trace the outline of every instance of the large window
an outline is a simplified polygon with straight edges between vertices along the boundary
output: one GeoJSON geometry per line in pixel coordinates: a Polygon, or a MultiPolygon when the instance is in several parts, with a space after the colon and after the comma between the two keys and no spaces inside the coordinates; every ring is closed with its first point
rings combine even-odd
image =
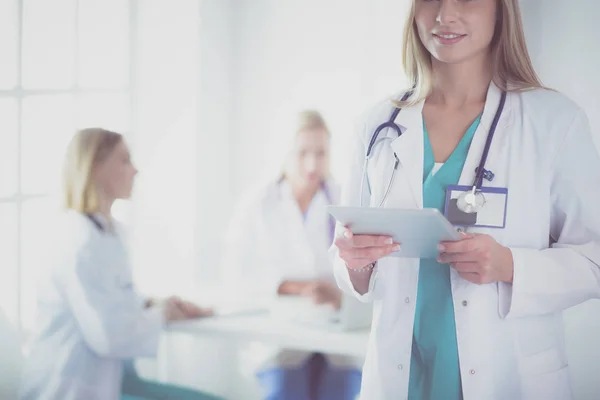
{"type": "Polygon", "coordinates": [[[0,139],[0,303],[14,325],[27,332],[31,328],[35,314],[35,301],[37,270],[44,267],[44,250],[51,242],[51,217],[56,210],[56,200],[62,158],[67,142],[76,129],[91,126],[100,126],[122,132],[131,132],[132,72],[131,48],[133,33],[133,0],[0,0],[0,139]]]}

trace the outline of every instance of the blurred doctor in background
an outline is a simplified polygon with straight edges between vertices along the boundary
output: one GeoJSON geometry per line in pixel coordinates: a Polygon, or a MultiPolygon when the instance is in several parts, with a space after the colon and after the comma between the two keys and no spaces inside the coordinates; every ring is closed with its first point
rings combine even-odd
{"type": "Polygon", "coordinates": [[[21,394],[21,400],[52,400],[183,399],[215,399],[191,390],[144,381],[135,372],[131,359],[156,355],[160,334],[167,322],[210,315],[210,311],[173,297],[161,302],[138,296],[132,283],[132,273],[122,230],[111,214],[111,206],[116,199],[128,199],[131,194],[136,170],[131,161],[129,150],[120,134],[100,129],[86,129],[77,133],[68,147],[64,173],[65,182],[64,195],[67,212],[56,227],[56,236],[47,239],[57,241],[38,294],[38,325],[35,340],[24,371],[21,394]]]}
{"type": "MultiPolygon", "coordinates": [[[[283,171],[259,187],[238,206],[230,224],[225,252],[225,281],[236,288],[236,293],[265,298],[283,296],[302,296],[318,305],[327,305],[339,310],[343,297],[333,278],[331,262],[328,257],[328,246],[332,243],[334,226],[324,206],[338,202],[339,189],[329,178],[329,157],[330,133],[322,115],[316,111],[308,110],[300,113],[290,149],[286,156],[283,171]]],[[[258,377],[267,400],[354,399],[360,391],[362,361],[339,356],[306,353],[257,345],[244,352],[258,377]]]]}

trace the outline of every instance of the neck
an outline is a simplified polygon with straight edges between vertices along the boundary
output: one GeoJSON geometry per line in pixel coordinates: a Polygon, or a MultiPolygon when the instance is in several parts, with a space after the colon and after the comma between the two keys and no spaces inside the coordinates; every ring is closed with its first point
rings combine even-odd
{"type": "Polygon", "coordinates": [[[292,180],[289,180],[293,195],[297,202],[302,208],[306,206],[312,199],[315,195],[319,189],[320,185],[318,184],[301,182],[292,180]]]}
{"type": "Polygon", "coordinates": [[[114,199],[106,197],[101,197],[99,203],[99,213],[103,215],[107,220],[107,221],[111,221],[112,219],[111,211],[113,203],[114,203],[114,199]]]}
{"type": "Polygon", "coordinates": [[[489,62],[489,56],[485,56],[472,61],[468,63],[456,64],[448,64],[432,59],[434,86],[431,94],[428,99],[433,103],[456,108],[461,108],[466,105],[472,104],[485,103],[486,98],[489,87],[492,80],[492,74],[489,62]]]}

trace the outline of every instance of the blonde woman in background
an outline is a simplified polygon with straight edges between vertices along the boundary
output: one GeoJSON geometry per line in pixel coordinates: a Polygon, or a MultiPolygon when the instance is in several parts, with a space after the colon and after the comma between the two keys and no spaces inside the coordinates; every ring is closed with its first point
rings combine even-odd
{"type": "Polygon", "coordinates": [[[406,399],[423,400],[567,400],[573,398],[565,344],[562,311],[600,295],[600,158],[592,140],[589,123],[582,109],[560,93],[542,88],[527,51],[518,0],[413,0],[405,27],[403,65],[413,88],[377,106],[369,113],[355,139],[355,150],[341,204],[355,207],[361,204],[394,208],[432,208],[441,211],[463,233],[461,241],[440,243],[437,258],[386,257],[404,246],[385,236],[353,235],[350,229],[341,228],[333,250],[336,276],[341,287],[364,301],[373,301],[374,318],[365,366],[361,397],[370,400],[406,399]],[[386,121],[400,128],[381,130],[381,143],[374,146],[366,173],[368,184],[362,185],[365,157],[377,127],[386,121]]]}
{"type": "MultiPolygon", "coordinates": [[[[330,134],[324,119],[317,111],[308,110],[300,113],[291,149],[287,155],[283,174],[275,174],[272,180],[254,190],[253,194],[239,204],[230,225],[225,252],[226,282],[238,286],[237,295],[245,293],[260,297],[303,296],[318,304],[328,304],[337,309],[341,306],[342,294],[335,284],[327,252],[333,238],[334,225],[324,206],[338,202],[338,188],[329,178],[329,160],[330,134]]],[[[354,399],[359,391],[361,375],[360,369],[361,361],[342,357],[257,346],[256,352],[246,351],[267,400],[347,400],[354,399]]]]}
{"type": "Polygon", "coordinates": [[[189,390],[140,380],[135,373],[131,358],[156,356],[160,333],[168,322],[210,315],[210,311],[173,297],[162,302],[140,297],[135,291],[122,229],[111,215],[111,206],[116,199],[128,199],[132,191],[136,170],[131,161],[129,150],[120,134],[101,129],[85,129],[75,135],[68,146],[64,171],[64,192],[66,213],[56,228],[54,254],[48,260],[47,276],[38,292],[38,325],[35,339],[24,373],[20,398],[24,400],[54,400],[183,399],[214,399],[214,397],[189,390]],[[128,366],[124,377],[124,365],[128,366]]]}

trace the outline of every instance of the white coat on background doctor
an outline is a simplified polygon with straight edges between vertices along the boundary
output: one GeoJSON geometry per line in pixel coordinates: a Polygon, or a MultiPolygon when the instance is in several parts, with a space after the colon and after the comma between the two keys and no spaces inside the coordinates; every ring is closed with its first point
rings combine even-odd
{"type": "MultiPolygon", "coordinates": [[[[333,239],[334,224],[324,207],[339,202],[339,188],[327,178],[329,166],[329,132],[323,118],[318,112],[309,110],[300,113],[298,123],[283,173],[257,188],[239,204],[230,224],[227,236],[224,262],[226,283],[233,287],[236,298],[245,296],[251,299],[262,298],[273,303],[280,296],[304,297],[309,309],[311,302],[336,308],[341,307],[342,295],[334,280],[328,251],[333,239]]],[[[358,392],[360,381],[359,367],[363,361],[340,356],[315,354],[278,348],[267,344],[256,343],[243,350],[242,358],[247,369],[256,373],[267,399],[353,399],[358,392]]]]}
{"type": "MultiPolygon", "coordinates": [[[[414,0],[407,23],[404,47],[405,70],[414,84],[413,94],[400,104],[401,110],[394,121],[403,131],[400,137],[389,128],[380,136],[390,138],[377,143],[367,169],[368,183],[361,189],[365,153],[376,127],[389,120],[395,107],[389,100],[373,108],[359,127],[348,183],[343,187],[341,204],[357,206],[362,196],[365,205],[378,206],[387,189],[397,156],[399,165],[383,207],[423,208],[425,185],[434,172],[423,174],[429,157],[439,171],[463,142],[466,128],[481,117],[471,142],[457,183],[472,187],[490,129],[502,99],[502,91],[508,91],[484,168],[494,174],[493,181],[484,180],[483,186],[508,189],[505,228],[470,227],[459,242],[440,244],[439,271],[449,271],[448,288],[452,328],[457,355],[451,362],[418,357],[428,350],[414,345],[418,334],[415,318],[427,318],[419,309],[419,303],[429,295],[420,291],[424,272],[419,259],[387,257],[399,244],[390,243],[388,237],[355,235],[339,225],[331,251],[337,280],[342,289],[374,304],[374,316],[363,375],[361,398],[372,400],[405,399],[434,399],[427,394],[446,379],[432,379],[426,387],[413,380],[413,372],[425,377],[441,365],[456,368],[460,393],[445,398],[472,400],[564,400],[573,398],[566,355],[562,311],[600,295],[600,160],[586,116],[578,106],[559,93],[541,88],[527,54],[517,0],[435,1],[414,0]]],[[[448,334],[428,343],[434,350],[447,351],[448,334]]]]}
{"type": "Polygon", "coordinates": [[[125,361],[140,357],[151,357],[157,353],[160,334],[167,322],[206,315],[210,312],[173,297],[161,304],[137,294],[134,286],[123,231],[111,215],[111,207],[115,199],[129,198],[137,171],[131,163],[128,149],[120,134],[96,128],[79,131],[72,139],[66,156],[64,197],[67,210],[54,227],[56,234],[51,238],[53,251],[47,258],[48,264],[39,270],[44,273],[37,296],[38,314],[35,336],[24,370],[20,398],[24,400],[116,400],[131,395],[138,399],[164,398],[164,391],[187,393],[175,398],[198,399],[210,399],[190,390],[143,381],[128,371],[126,384],[122,388],[125,361]]]}

